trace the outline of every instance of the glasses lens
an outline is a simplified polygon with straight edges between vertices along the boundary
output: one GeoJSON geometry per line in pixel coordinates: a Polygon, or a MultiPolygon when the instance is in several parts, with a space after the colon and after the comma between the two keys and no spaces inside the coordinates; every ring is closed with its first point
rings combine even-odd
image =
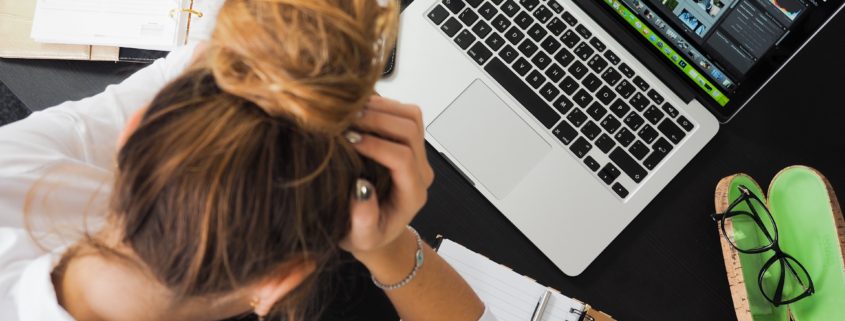
{"type": "Polygon", "coordinates": [[[733,246],[741,251],[748,252],[756,252],[765,250],[772,246],[776,237],[776,231],[774,222],[765,205],[756,198],[749,196],[744,200],[736,204],[725,216],[723,223],[723,227],[729,241],[733,246]]]}
{"type": "Polygon", "coordinates": [[[811,285],[810,277],[805,269],[793,258],[789,256],[785,256],[776,260],[770,261],[768,265],[763,267],[761,286],[764,295],[768,300],[777,305],[790,303],[800,298],[806,293],[810,291],[811,285]]]}

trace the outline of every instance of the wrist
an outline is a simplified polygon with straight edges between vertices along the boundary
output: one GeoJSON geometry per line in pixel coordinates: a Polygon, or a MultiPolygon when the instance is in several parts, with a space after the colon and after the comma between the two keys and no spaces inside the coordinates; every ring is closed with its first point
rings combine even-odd
{"type": "Polygon", "coordinates": [[[352,253],[355,258],[367,267],[371,274],[379,281],[385,284],[393,284],[402,281],[415,267],[415,256],[418,249],[417,239],[414,233],[409,230],[404,230],[400,236],[390,243],[381,248],[371,251],[356,253],[352,253]]]}

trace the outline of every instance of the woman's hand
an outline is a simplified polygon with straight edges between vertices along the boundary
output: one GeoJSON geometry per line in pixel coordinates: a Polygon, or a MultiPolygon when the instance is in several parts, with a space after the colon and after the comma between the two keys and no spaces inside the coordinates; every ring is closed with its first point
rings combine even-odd
{"type": "MultiPolygon", "coordinates": [[[[402,244],[408,244],[409,237],[402,238],[406,233],[406,227],[416,215],[427,200],[427,190],[432,184],[434,175],[426,156],[424,136],[424,128],[421,111],[417,106],[404,104],[374,95],[368,103],[368,107],[356,124],[358,128],[377,135],[352,133],[348,136],[359,153],[385,166],[391,172],[392,184],[391,195],[371,195],[366,199],[354,199],[351,205],[351,230],[340,246],[366,264],[370,262],[381,261],[390,256],[401,255],[407,262],[413,253],[396,253],[396,248],[402,244]]],[[[371,184],[369,189],[374,192],[371,184]]]]}

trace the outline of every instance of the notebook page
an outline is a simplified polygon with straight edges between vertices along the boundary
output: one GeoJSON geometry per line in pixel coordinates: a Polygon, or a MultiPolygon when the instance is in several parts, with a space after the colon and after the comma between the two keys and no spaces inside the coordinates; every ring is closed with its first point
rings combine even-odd
{"type": "MultiPolygon", "coordinates": [[[[533,280],[517,273],[504,266],[499,264],[452,241],[443,239],[437,253],[442,257],[468,282],[498,321],[526,321],[530,319],[539,300],[547,289],[533,280]]],[[[572,307],[581,312],[584,306],[577,301],[568,298],[554,291],[548,302],[542,321],[576,321],[581,314],[569,312],[572,307]]]]}
{"type": "Polygon", "coordinates": [[[181,20],[186,16],[177,11],[171,18],[171,11],[183,7],[183,1],[177,0],[38,0],[33,23],[32,38],[39,42],[71,44],[117,46],[147,49],[173,49],[176,45],[181,20]]]}

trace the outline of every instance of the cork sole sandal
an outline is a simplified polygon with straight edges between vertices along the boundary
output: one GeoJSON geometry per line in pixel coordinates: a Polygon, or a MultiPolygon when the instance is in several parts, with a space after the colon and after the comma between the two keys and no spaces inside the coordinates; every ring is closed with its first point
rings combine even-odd
{"type": "Polygon", "coordinates": [[[768,205],[775,220],[778,224],[781,248],[792,255],[806,267],[815,287],[815,293],[811,296],[791,304],[787,307],[789,314],[795,321],[814,321],[845,320],[845,220],[833,188],[828,180],[815,169],[804,166],[792,166],[783,170],[776,175],[769,187],[768,205]]]}
{"type": "MultiPolygon", "coordinates": [[[[728,280],[735,311],[738,321],[788,321],[787,310],[784,306],[775,307],[762,296],[759,289],[757,276],[765,261],[772,254],[755,254],[749,255],[738,252],[725,238],[722,231],[718,231],[728,280]]],[[[746,174],[737,174],[723,178],[717,185],[715,193],[715,209],[717,213],[725,213],[732,202],[740,196],[738,185],[744,185],[762,200],[766,199],[759,184],[746,174]]],[[[724,228],[729,237],[736,242],[741,242],[742,237],[736,238],[743,233],[743,230],[734,230],[733,224],[727,220],[724,228]]],[[[736,209],[747,209],[747,205],[741,203],[736,209]]]]}

